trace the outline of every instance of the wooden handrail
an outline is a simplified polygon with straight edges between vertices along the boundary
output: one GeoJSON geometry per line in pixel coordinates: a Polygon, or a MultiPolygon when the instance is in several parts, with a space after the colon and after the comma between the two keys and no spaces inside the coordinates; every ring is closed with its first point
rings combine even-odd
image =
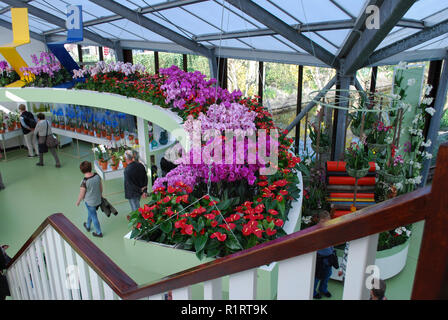
{"type": "Polygon", "coordinates": [[[324,224],[317,225],[227,256],[171,275],[153,283],[139,286],[102,252],[78,229],[63,214],[55,214],[47,218],[14,257],[9,265],[13,264],[47,225],[51,225],[122,299],[137,299],[150,296],[254,268],[274,262],[283,260],[315,251],[319,249],[372,235],[422,220],[426,221],[413,290],[412,299],[437,299],[445,297],[442,288],[448,284],[448,238],[446,234],[448,227],[448,197],[446,193],[448,189],[448,142],[440,147],[435,178],[432,185],[381,203],[363,209],[352,214],[333,219],[324,224]]]}

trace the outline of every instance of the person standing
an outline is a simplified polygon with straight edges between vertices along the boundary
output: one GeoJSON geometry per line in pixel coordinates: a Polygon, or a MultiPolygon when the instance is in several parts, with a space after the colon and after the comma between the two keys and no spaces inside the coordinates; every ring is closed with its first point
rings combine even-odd
{"type": "Polygon", "coordinates": [[[130,150],[126,150],[124,155],[127,166],[124,171],[124,182],[125,198],[129,201],[132,211],[137,210],[140,206],[140,197],[147,198],[147,190],[148,178],[146,170],[144,165],[138,161],[138,152],[130,150]]]}
{"type": "Polygon", "coordinates": [[[34,157],[39,154],[37,142],[36,137],[33,133],[35,129],[36,125],[36,121],[33,114],[26,110],[26,106],[24,104],[20,104],[19,107],[20,117],[19,117],[24,138],[25,143],[28,150],[28,157],[34,157]],[[35,155],[34,153],[35,150],[35,155]]]}
{"type": "Polygon", "coordinates": [[[97,208],[101,205],[102,193],[103,189],[101,179],[96,173],[92,173],[92,166],[91,162],[87,161],[83,161],[80,165],[80,171],[84,174],[84,178],[81,183],[79,196],[75,206],[79,206],[80,202],[84,199],[88,214],[87,222],[82,223],[87,231],[89,233],[92,222],[96,231],[91,234],[94,236],[99,237],[103,237],[97,215],[97,208]]]}
{"type": "Polygon", "coordinates": [[[35,164],[38,166],[44,166],[43,159],[43,153],[47,153],[49,149],[55,159],[56,167],[59,168],[61,167],[59,159],[55,148],[47,148],[46,141],[47,136],[52,134],[51,126],[47,120],[45,120],[45,116],[42,112],[37,115],[38,121],[33,134],[38,136],[39,158],[39,162],[35,164]]]}
{"type": "MultiPolygon", "coordinates": [[[[332,245],[330,247],[318,250],[317,252],[315,276],[314,291],[313,295],[314,299],[320,299],[322,298],[321,294],[327,297],[331,297],[332,296],[328,289],[328,282],[331,276],[332,272],[332,266],[331,257],[334,253],[334,249],[332,245]],[[319,283],[319,293],[317,291],[319,283]]],[[[331,217],[328,211],[322,210],[318,215],[319,223],[323,223],[331,219],[331,217]]]]}

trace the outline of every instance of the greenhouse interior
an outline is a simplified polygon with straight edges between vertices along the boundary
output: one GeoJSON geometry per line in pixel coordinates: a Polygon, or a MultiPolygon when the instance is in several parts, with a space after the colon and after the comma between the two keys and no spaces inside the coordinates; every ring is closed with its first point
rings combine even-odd
{"type": "Polygon", "coordinates": [[[7,300],[435,300],[448,299],[448,175],[448,0],[440,0],[86,0],[0,0],[0,298],[7,300]]]}

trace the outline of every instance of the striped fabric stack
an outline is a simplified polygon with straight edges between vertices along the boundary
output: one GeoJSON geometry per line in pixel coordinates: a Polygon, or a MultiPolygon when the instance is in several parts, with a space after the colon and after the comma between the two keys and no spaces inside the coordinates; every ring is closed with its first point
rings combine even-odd
{"type": "MultiPolygon", "coordinates": [[[[346,171],[346,163],[342,161],[326,161],[326,173],[328,197],[327,199],[333,208],[333,218],[339,217],[346,214],[351,213],[350,208],[354,201],[355,178],[349,176],[346,171]]],[[[358,179],[358,184],[356,200],[356,208],[359,209],[366,207],[375,203],[374,197],[375,185],[375,163],[370,161],[370,169],[366,177],[358,179]]]]}

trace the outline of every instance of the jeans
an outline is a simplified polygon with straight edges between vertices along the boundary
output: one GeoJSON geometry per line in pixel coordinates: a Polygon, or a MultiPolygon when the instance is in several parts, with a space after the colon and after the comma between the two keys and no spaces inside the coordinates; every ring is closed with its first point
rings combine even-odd
{"type": "Polygon", "coordinates": [[[327,275],[322,279],[315,278],[314,289],[314,295],[318,294],[317,293],[316,289],[319,282],[320,280],[319,288],[319,292],[326,293],[328,292],[328,280],[330,279],[332,272],[332,267],[330,266],[328,266],[325,274],[327,275]]]}
{"type": "Polygon", "coordinates": [[[101,234],[102,233],[100,227],[99,220],[98,222],[96,207],[94,206],[90,206],[86,203],[85,203],[88,213],[87,224],[87,228],[90,229],[90,228],[92,221],[97,234],[101,234]]]}
{"type": "Polygon", "coordinates": [[[138,210],[138,209],[140,206],[140,196],[138,197],[128,199],[131,207],[131,210],[132,212],[138,210]]]}

